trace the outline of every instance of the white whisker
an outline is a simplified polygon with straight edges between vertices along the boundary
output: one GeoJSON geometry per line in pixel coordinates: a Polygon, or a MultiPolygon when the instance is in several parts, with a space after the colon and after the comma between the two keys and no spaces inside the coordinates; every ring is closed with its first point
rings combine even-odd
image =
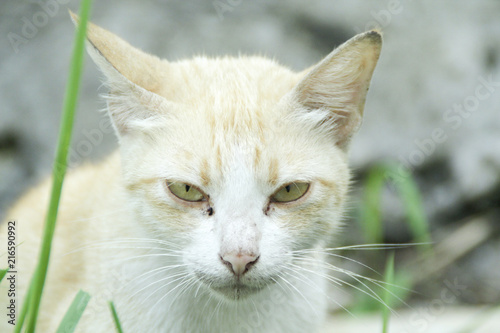
{"type": "MultiPolygon", "coordinates": [[[[349,271],[344,269],[339,268],[330,264],[325,267],[347,275],[363,286],[366,290],[346,281],[336,277],[330,276],[330,275],[314,271],[310,271],[338,285],[345,285],[350,287],[363,293],[377,301],[387,307],[392,313],[396,314],[396,312],[371,288],[364,282],[362,281],[363,279],[373,283],[382,289],[387,290],[387,289],[377,283],[382,282],[382,281],[375,280],[349,271]]],[[[324,263],[313,261],[320,264],[328,264],[324,263]]],[[[307,259],[313,260],[314,259],[308,258],[302,258],[307,259]]]]}
{"type": "Polygon", "coordinates": [[[115,239],[102,240],[88,243],[84,246],[75,249],[64,254],[63,256],[77,252],[87,249],[100,248],[117,248],[144,249],[155,249],[160,250],[169,251],[173,253],[182,253],[182,250],[179,245],[161,240],[144,238],[145,239],[137,238],[121,238],[115,239]],[[126,244],[132,244],[135,243],[139,243],[143,244],[150,243],[154,243],[167,246],[173,247],[177,248],[174,250],[168,247],[139,247],[133,246],[125,247],[111,247],[107,245],[126,244]]]}
{"type": "MultiPolygon", "coordinates": [[[[155,302],[151,308],[152,309],[156,307],[156,305],[157,305],[171,293],[190,281],[191,281],[191,277],[189,275],[185,274],[184,273],[184,277],[178,278],[160,287],[156,290],[155,289],[155,293],[159,290],[165,287],[170,284],[178,281],[181,280],[181,282],[173,288],[168,291],[168,292],[155,302]]],[[[169,310],[172,305],[171,301],[169,308],[169,310]]]]}
{"type": "Polygon", "coordinates": [[[104,214],[96,215],[86,218],[81,218],[67,221],[68,223],[87,222],[93,220],[99,219],[100,218],[113,216],[118,212],[123,212],[128,210],[128,208],[123,208],[125,209],[119,209],[111,211],[108,213],[104,214]]]}
{"type": "MultiPolygon", "coordinates": [[[[317,251],[318,252],[310,252],[306,254],[324,254],[333,257],[342,259],[358,264],[363,267],[367,269],[380,276],[382,276],[382,274],[381,274],[371,267],[359,261],[349,257],[337,254],[317,251]]],[[[300,259],[303,258],[309,258],[302,255],[306,253],[307,252],[301,253],[301,256],[296,256],[294,257],[300,259]]],[[[311,258],[309,259],[316,260],[312,258],[311,258]]]]}
{"type": "MultiPolygon", "coordinates": [[[[301,257],[303,258],[299,258],[299,262],[301,260],[307,262],[307,261],[319,264],[321,265],[321,267],[329,270],[345,274],[353,278],[355,277],[366,280],[391,293],[390,290],[386,289],[383,285],[394,287],[409,292],[414,292],[413,290],[391,283],[381,280],[370,278],[342,268],[336,266],[329,263],[325,262],[318,261],[312,258],[301,257]]],[[[393,296],[397,297],[403,304],[407,305],[405,302],[395,295],[393,296]]]]}
{"type": "MultiPolygon", "coordinates": [[[[348,313],[354,317],[355,317],[350,311],[341,304],[330,297],[319,287],[317,285],[309,283],[299,278],[295,275],[290,274],[290,275],[309,286],[314,288],[318,290],[328,299],[340,307],[348,313]]],[[[291,264],[293,268],[297,268],[293,269],[289,267],[283,267],[290,270],[295,274],[299,274],[307,279],[312,282],[313,282],[310,278],[296,270],[297,269],[302,270],[317,275],[317,272],[310,270],[300,266],[291,264]]]]}
{"type": "Polygon", "coordinates": [[[317,311],[312,305],[302,292],[294,285],[283,277],[282,275],[279,275],[282,280],[283,281],[299,294],[306,302],[315,313],[318,314],[317,311]]]}
{"type": "Polygon", "coordinates": [[[164,266],[160,267],[147,271],[140,275],[135,277],[129,281],[128,281],[126,285],[122,287],[122,289],[138,279],[145,276],[145,275],[149,275],[148,277],[150,278],[159,273],[163,273],[166,271],[173,269],[190,266],[187,264],[177,264],[179,265],[164,266]]]}
{"type": "Polygon", "coordinates": [[[184,293],[188,291],[187,290],[197,282],[196,278],[192,277],[194,276],[189,276],[186,284],[180,289],[178,291],[176,295],[172,300],[170,303],[169,309],[169,311],[171,307],[175,302],[178,297],[184,293]]]}
{"type": "MultiPolygon", "coordinates": [[[[151,286],[161,282],[167,280],[181,276],[181,277],[186,275],[186,273],[185,272],[181,272],[155,281],[140,289],[135,292],[126,299],[126,302],[130,301],[134,296],[143,291],[151,286]]],[[[159,289],[163,288],[164,286],[168,285],[173,282],[178,281],[180,278],[178,278],[173,280],[166,284],[162,285],[163,286],[154,291],[156,292],[159,289]]],[[[150,297],[154,294],[154,292],[149,294],[146,298],[141,301],[141,303],[148,299],[150,297]]]]}

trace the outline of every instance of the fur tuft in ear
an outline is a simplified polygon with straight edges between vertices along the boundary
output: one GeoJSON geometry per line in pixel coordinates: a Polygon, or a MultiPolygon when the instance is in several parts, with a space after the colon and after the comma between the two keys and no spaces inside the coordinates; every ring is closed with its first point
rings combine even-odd
{"type": "MultiPolygon", "coordinates": [[[[133,47],[128,43],[112,33],[88,21],[87,34],[87,50],[91,57],[105,76],[109,92],[106,96],[108,103],[108,109],[119,136],[125,134],[132,128],[134,124],[143,123],[144,120],[153,119],[159,116],[160,105],[168,102],[159,95],[162,88],[162,77],[168,70],[168,62],[143,52],[133,47]]],[[[76,25],[79,19],[77,15],[70,11],[71,18],[76,25]]]]}
{"type": "Polygon", "coordinates": [[[319,112],[319,114],[326,115],[328,119],[323,118],[321,122],[333,125],[336,144],[343,149],[346,149],[351,137],[357,130],[361,123],[366,96],[371,78],[381,51],[382,39],[381,33],[377,31],[368,31],[354,37],[336,49],[308,72],[295,88],[293,92],[293,98],[300,106],[301,112],[319,112]]]}

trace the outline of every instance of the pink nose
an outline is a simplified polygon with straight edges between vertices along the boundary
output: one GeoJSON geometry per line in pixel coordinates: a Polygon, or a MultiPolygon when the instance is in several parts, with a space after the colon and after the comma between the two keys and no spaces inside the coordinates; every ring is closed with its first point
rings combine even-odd
{"type": "Polygon", "coordinates": [[[252,266],[256,263],[259,258],[259,255],[236,253],[238,254],[230,253],[229,254],[221,255],[220,258],[223,263],[231,270],[233,274],[239,277],[246,273],[250,268],[252,266]]]}

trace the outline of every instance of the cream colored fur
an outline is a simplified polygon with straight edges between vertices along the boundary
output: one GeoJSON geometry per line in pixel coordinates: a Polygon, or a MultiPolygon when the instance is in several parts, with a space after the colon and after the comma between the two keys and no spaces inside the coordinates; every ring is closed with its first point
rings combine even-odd
{"type": "MultiPolygon", "coordinates": [[[[349,181],[346,153],[349,140],[360,124],[367,90],[381,47],[381,35],[374,31],[358,35],[334,51],[310,71],[295,73],[268,59],[257,57],[196,58],[177,62],[169,62],[141,52],[109,32],[91,24],[88,31],[89,53],[106,77],[108,108],[121,145],[119,150],[98,165],[84,165],[68,173],[64,186],[48,276],[38,323],[38,332],[54,332],[79,288],[88,291],[93,297],[78,327],[79,332],[114,332],[113,323],[106,302],[113,299],[126,332],[273,332],[313,332],[319,329],[325,315],[327,295],[321,248],[340,224],[349,181]],[[223,253],[253,253],[261,257],[243,276],[235,277],[219,257],[223,253]],[[166,185],[166,180],[192,184],[210,197],[202,203],[187,203],[173,196],[166,185]],[[310,183],[309,191],[297,201],[284,204],[270,202],[269,197],[285,184],[298,181],[310,183]]],[[[24,242],[18,248],[18,303],[23,299],[36,262],[50,187],[49,179],[24,196],[6,216],[18,223],[18,241],[24,242]]],[[[0,239],[6,240],[6,222],[1,225],[0,239]]],[[[2,318],[0,332],[11,330],[2,318]]],[[[1,308],[5,309],[5,298],[2,290],[1,308]]]]}

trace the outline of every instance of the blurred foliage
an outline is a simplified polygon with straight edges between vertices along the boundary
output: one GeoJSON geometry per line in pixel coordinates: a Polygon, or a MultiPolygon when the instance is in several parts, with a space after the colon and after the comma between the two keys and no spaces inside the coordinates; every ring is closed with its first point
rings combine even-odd
{"type": "MultiPolygon", "coordinates": [[[[433,255],[428,221],[423,206],[419,190],[413,176],[400,165],[392,163],[387,163],[373,167],[366,177],[363,196],[359,209],[359,223],[366,242],[381,250],[397,248],[403,246],[415,246],[419,257],[424,257],[433,255]],[[405,219],[413,239],[414,243],[406,244],[386,244],[384,238],[384,230],[383,215],[381,205],[383,190],[387,185],[398,193],[404,206],[405,214],[405,219]]],[[[386,269],[384,281],[380,281],[380,276],[367,276],[367,281],[371,283],[359,286],[364,292],[357,294],[352,310],[354,312],[370,312],[382,310],[383,318],[383,332],[387,331],[390,312],[396,307],[404,304],[411,292],[413,286],[412,272],[397,268],[394,259],[394,252],[390,252],[386,260],[386,269]]],[[[380,255],[377,260],[384,260],[380,255]]],[[[366,274],[373,275],[373,271],[366,274]]],[[[387,254],[384,250],[381,254],[387,254]]]]}

